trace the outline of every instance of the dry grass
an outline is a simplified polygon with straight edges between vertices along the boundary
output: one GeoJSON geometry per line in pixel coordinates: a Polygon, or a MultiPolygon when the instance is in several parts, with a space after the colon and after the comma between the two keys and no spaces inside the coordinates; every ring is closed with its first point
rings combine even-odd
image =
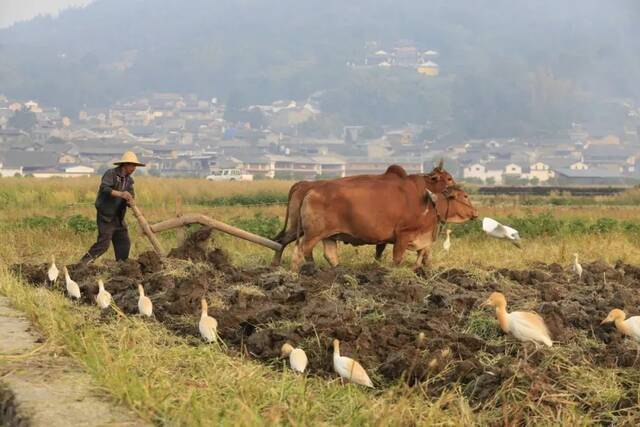
{"type": "Polygon", "coordinates": [[[93,308],[74,306],[60,295],[27,286],[11,276],[5,268],[0,268],[0,292],[9,296],[13,304],[28,314],[53,344],[63,346],[69,354],[81,362],[103,388],[117,400],[129,405],[144,418],[163,425],[201,425],[222,424],[250,426],[280,424],[328,425],[365,424],[397,425],[418,424],[457,425],[460,421],[470,425],[483,419],[474,417],[469,407],[458,393],[452,392],[435,401],[427,401],[418,393],[412,393],[401,386],[372,392],[351,385],[342,387],[339,382],[297,375],[285,368],[272,369],[260,364],[230,356],[212,346],[191,346],[185,340],[170,333],[160,325],[133,318],[118,318],[106,323],[99,321],[99,314],[93,308]]]}
{"type": "MultiPolygon", "coordinates": [[[[429,387],[429,381],[414,389],[398,385],[385,390],[370,391],[311,376],[297,376],[278,365],[275,369],[227,354],[209,345],[193,346],[160,325],[125,317],[102,323],[94,308],[73,306],[58,294],[26,286],[8,272],[7,265],[18,262],[43,262],[54,252],[61,263],[75,262],[94,241],[93,233],[72,233],[67,229],[33,229],[13,226],[14,221],[34,215],[67,216],[79,213],[92,218],[96,179],[52,180],[0,179],[0,269],[0,293],[5,294],[37,324],[51,344],[61,346],[82,364],[104,390],[156,424],[181,425],[231,424],[236,425],[291,424],[298,425],[481,425],[514,422],[549,425],[584,425],[594,423],[636,424],[632,415],[615,413],[614,406],[631,384],[640,384],[640,375],[618,369],[605,370],[570,362],[593,346],[604,345],[584,337],[546,352],[542,367],[559,370],[561,381],[552,388],[558,394],[538,396],[537,400],[529,400],[531,383],[518,366],[492,399],[481,406],[472,406],[457,386],[434,400],[421,391],[429,387]]],[[[464,268],[485,279],[493,267],[525,268],[539,261],[569,264],[572,252],[580,252],[583,261],[602,259],[610,263],[618,259],[640,265],[639,244],[622,233],[526,239],[521,250],[506,242],[482,238],[457,238],[454,233],[449,255],[436,248],[433,259],[435,267],[464,268]]],[[[209,198],[228,196],[236,192],[287,191],[289,182],[268,182],[215,184],[198,180],[161,180],[147,177],[138,179],[139,202],[151,223],[174,215],[174,193],[184,196],[184,211],[201,212],[224,221],[239,216],[251,216],[258,210],[268,215],[284,216],[284,206],[254,208],[238,207],[208,208],[189,202],[209,198]]],[[[216,233],[213,241],[227,251],[235,263],[242,265],[267,265],[272,253],[249,243],[216,233]]],[[[553,214],[561,217],[636,219],[640,207],[592,208],[554,207],[553,214]]],[[[497,333],[495,321],[487,312],[477,311],[467,319],[465,330],[496,342],[504,342],[504,336],[497,333]]],[[[373,261],[374,248],[341,246],[340,261],[363,268],[373,261]]],[[[540,212],[549,208],[505,206],[480,206],[480,215],[501,216],[540,212]]],[[[134,256],[151,248],[129,217],[134,256]]],[[[375,315],[378,302],[374,298],[352,301],[364,318],[375,315]]],[[[409,253],[406,267],[393,270],[388,279],[400,282],[415,276],[407,267],[415,256],[409,253]]],[[[166,233],[159,236],[166,249],[175,244],[175,233],[166,233]]],[[[496,357],[485,355],[487,366],[498,362],[496,357]]],[[[255,292],[252,287],[242,287],[241,292],[255,292]]],[[[388,249],[383,264],[390,265],[388,249]]],[[[322,258],[318,252],[315,259],[324,265],[322,258]]],[[[353,276],[350,284],[357,287],[357,279],[353,276]]]]}

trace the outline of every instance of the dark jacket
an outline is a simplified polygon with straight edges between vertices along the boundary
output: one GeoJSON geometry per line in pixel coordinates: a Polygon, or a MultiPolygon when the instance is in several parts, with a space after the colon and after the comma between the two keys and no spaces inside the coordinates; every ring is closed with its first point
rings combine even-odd
{"type": "Polygon", "coordinates": [[[127,202],[123,199],[119,197],[115,197],[110,194],[112,190],[123,191],[127,191],[135,197],[134,188],[134,179],[130,176],[126,176],[120,167],[116,167],[105,172],[102,178],[95,203],[95,206],[98,212],[98,216],[104,221],[111,222],[114,218],[118,218],[122,221],[126,212],[127,202]]]}

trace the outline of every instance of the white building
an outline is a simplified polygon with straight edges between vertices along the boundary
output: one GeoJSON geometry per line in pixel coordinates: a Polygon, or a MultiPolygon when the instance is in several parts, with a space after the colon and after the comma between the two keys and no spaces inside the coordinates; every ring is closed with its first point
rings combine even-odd
{"type": "Polygon", "coordinates": [[[541,162],[537,162],[530,165],[529,179],[537,178],[540,183],[545,182],[554,177],[555,173],[548,164],[541,162]]]}
{"type": "Polygon", "coordinates": [[[5,177],[13,177],[17,175],[20,176],[23,174],[22,167],[4,167],[1,163],[0,166],[0,177],[4,178],[5,177]]]}
{"type": "Polygon", "coordinates": [[[468,166],[463,169],[463,178],[467,179],[470,178],[475,179],[479,179],[483,181],[487,178],[487,171],[485,166],[479,163],[475,163],[468,166]]]}

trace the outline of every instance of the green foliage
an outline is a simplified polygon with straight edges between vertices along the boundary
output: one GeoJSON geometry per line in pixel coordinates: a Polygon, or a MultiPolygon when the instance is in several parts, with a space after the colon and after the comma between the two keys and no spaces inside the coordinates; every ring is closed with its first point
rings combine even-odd
{"type": "Polygon", "coordinates": [[[270,238],[278,233],[282,228],[282,224],[280,218],[276,216],[267,216],[260,212],[256,212],[252,218],[239,217],[232,220],[232,224],[237,227],[242,229],[267,238],[270,238]]]}
{"type": "Polygon", "coordinates": [[[50,229],[54,228],[67,227],[77,233],[95,232],[97,228],[95,221],[82,215],[77,214],[65,219],[62,217],[55,217],[36,215],[23,218],[16,224],[21,227],[35,229],[50,229]]]}
{"type": "Polygon", "coordinates": [[[614,219],[604,217],[606,218],[599,218],[590,228],[591,231],[597,233],[608,233],[614,231],[617,227],[618,221],[614,219]]]}
{"type": "Polygon", "coordinates": [[[495,341],[501,339],[504,335],[500,329],[498,322],[494,316],[489,315],[490,311],[488,309],[487,312],[479,311],[474,311],[470,313],[466,321],[465,332],[476,335],[481,338],[488,341],[495,341]]]}
{"type": "MultiPolygon", "coordinates": [[[[623,233],[633,237],[640,237],[640,221],[631,220],[619,221],[613,218],[603,217],[591,222],[581,218],[558,218],[550,212],[535,214],[529,214],[520,217],[510,216],[503,218],[496,218],[496,220],[517,230],[522,238],[551,236],[595,234],[605,234],[615,232],[623,233]]],[[[455,236],[464,236],[476,237],[484,235],[479,221],[470,221],[466,223],[449,225],[455,236]]]]}
{"type": "Polygon", "coordinates": [[[505,223],[518,230],[521,236],[528,235],[556,235],[562,230],[562,220],[557,219],[550,211],[536,215],[528,215],[524,217],[517,217],[509,216],[505,222],[505,223]]]}
{"type": "Polygon", "coordinates": [[[27,228],[40,228],[44,229],[52,227],[61,226],[62,222],[61,218],[45,216],[36,215],[21,219],[20,225],[27,228]]]}
{"type": "Polygon", "coordinates": [[[579,218],[568,222],[567,227],[568,232],[571,234],[584,234],[588,233],[589,229],[589,224],[584,220],[579,218]]]}
{"type": "Polygon", "coordinates": [[[287,203],[288,199],[288,195],[285,193],[260,192],[255,194],[235,194],[229,197],[221,197],[210,200],[206,200],[202,199],[196,202],[199,204],[207,206],[227,206],[250,205],[272,204],[279,203],[287,203]]]}
{"type": "Polygon", "coordinates": [[[79,214],[77,214],[68,218],[67,222],[67,226],[71,229],[78,233],[95,232],[97,229],[96,221],[89,218],[79,214]]]}
{"type": "Polygon", "coordinates": [[[640,235],[640,223],[632,221],[626,220],[625,221],[621,221],[619,225],[624,232],[630,234],[640,235]]]}

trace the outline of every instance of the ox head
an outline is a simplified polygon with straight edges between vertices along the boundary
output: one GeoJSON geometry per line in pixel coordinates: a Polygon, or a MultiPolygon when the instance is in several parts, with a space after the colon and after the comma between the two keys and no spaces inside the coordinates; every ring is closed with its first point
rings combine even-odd
{"type": "Polygon", "coordinates": [[[454,185],[444,190],[434,202],[437,212],[437,213],[441,220],[453,223],[463,223],[478,217],[478,213],[467,194],[461,187],[454,185]]]}
{"type": "Polygon", "coordinates": [[[423,176],[425,183],[426,188],[431,191],[435,193],[440,193],[444,191],[447,187],[454,186],[455,182],[451,174],[443,168],[443,160],[441,160],[439,164],[429,173],[424,175],[423,176]]]}

